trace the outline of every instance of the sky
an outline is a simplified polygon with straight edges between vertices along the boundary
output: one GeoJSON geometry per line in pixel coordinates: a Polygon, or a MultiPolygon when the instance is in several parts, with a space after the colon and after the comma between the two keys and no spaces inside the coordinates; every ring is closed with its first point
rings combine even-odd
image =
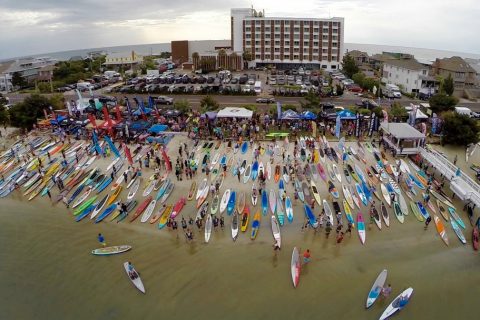
{"type": "Polygon", "coordinates": [[[258,10],[265,10],[266,16],[295,17],[345,17],[345,42],[390,45],[448,50],[461,52],[480,53],[480,42],[477,34],[480,29],[480,1],[476,0],[404,0],[400,1],[384,0],[329,0],[325,1],[305,0],[258,0],[254,1],[234,0],[143,0],[139,1],[125,0],[0,0],[0,59],[33,54],[89,48],[134,44],[167,43],[173,40],[191,40],[230,39],[230,8],[253,7],[258,10]]]}

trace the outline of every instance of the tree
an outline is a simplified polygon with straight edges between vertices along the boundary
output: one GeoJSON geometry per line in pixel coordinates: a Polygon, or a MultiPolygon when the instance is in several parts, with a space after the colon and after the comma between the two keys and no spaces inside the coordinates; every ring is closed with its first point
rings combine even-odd
{"type": "Polygon", "coordinates": [[[450,112],[444,117],[443,130],[443,142],[448,144],[459,145],[467,145],[473,143],[477,143],[479,140],[479,133],[480,131],[478,126],[476,120],[469,117],[465,115],[461,115],[455,112],[450,112]]]}
{"type": "Polygon", "coordinates": [[[450,96],[453,94],[454,90],[454,82],[452,77],[450,73],[447,78],[442,82],[442,90],[446,95],[450,96]]]}
{"type": "Polygon", "coordinates": [[[363,83],[365,79],[365,75],[363,73],[359,72],[354,74],[353,74],[351,78],[353,81],[361,87],[363,88],[363,83]]]}
{"type": "Polygon", "coordinates": [[[12,76],[12,80],[11,81],[13,86],[22,88],[22,87],[26,86],[26,82],[24,78],[23,78],[19,72],[14,72],[12,76]]]}
{"type": "Polygon", "coordinates": [[[38,94],[34,94],[26,98],[25,98],[23,102],[15,104],[9,111],[11,124],[16,127],[21,127],[19,128],[30,130],[36,122],[38,118],[42,117],[44,113],[43,110],[46,109],[48,110],[51,105],[49,99],[44,96],[38,94]]]}
{"type": "Polygon", "coordinates": [[[343,70],[348,77],[353,79],[352,76],[360,71],[359,70],[359,69],[355,62],[355,60],[349,54],[345,54],[343,58],[342,65],[343,70]]]}
{"type": "Polygon", "coordinates": [[[318,95],[313,89],[309,90],[306,96],[304,96],[304,100],[307,100],[305,101],[300,101],[300,103],[302,107],[302,109],[308,109],[306,110],[314,109],[318,108],[320,103],[320,99],[318,95]]]}
{"type": "Polygon", "coordinates": [[[429,103],[431,108],[433,112],[437,113],[454,110],[454,106],[458,103],[458,98],[457,98],[453,96],[448,96],[442,93],[434,95],[429,99],[429,103]]]}
{"type": "Polygon", "coordinates": [[[176,100],[174,103],[174,108],[177,110],[183,112],[181,113],[186,113],[191,109],[190,107],[190,103],[185,99],[179,99],[181,100],[176,100]]]}
{"type": "Polygon", "coordinates": [[[389,117],[393,120],[393,118],[396,118],[398,120],[400,120],[408,117],[408,113],[404,106],[397,102],[394,102],[391,107],[388,113],[389,113],[389,117]]]}
{"type": "Polygon", "coordinates": [[[248,62],[253,60],[253,56],[251,52],[252,51],[246,50],[243,53],[243,60],[248,62]]]}
{"type": "Polygon", "coordinates": [[[342,96],[344,92],[344,88],[341,85],[337,84],[336,86],[336,90],[337,96],[342,96]]]}
{"type": "Polygon", "coordinates": [[[219,104],[215,99],[210,96],[206,95],[200,102],[200,105],[203,112],[216,110],[219,108],[219,104]]]}
{"type": "Polygon", "coordinates": [[[58,110],[65,109],[65,99],[63,95],[63,94],[56,93],[56,94],[51,95],[49,101],[50,105],[52,106],[54,110],[58,110]]]}
{"type": "Polygon", "coordinates": [[[0,122],[1,124],[5,124],[7,123],[9,119],[9,115],[7,110],[5,106],[6,106],[8,102],[6,98],[0,93],[0,122]]]}

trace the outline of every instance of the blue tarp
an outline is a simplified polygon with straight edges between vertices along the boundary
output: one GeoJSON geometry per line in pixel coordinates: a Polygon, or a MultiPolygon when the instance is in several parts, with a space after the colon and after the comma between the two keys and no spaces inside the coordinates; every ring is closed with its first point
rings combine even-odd
{"type": "Polygon", "coordinates": [[[61,123],[62,121],[66,119],[66,117],[61,115],[59,115],[58,114],[57,119],[54,119],[50,120],[50,124],[57,124],[57,120],[61,123]]]}
{"type": "Polygon", "coordinates": [[[168,125],[156,124],[151,127],[150,127],[148,131],[151,133],[153,133],[157,134],[164,131],[168,129],[168,125]]]}
{"type": "Polygon", "coordinates": [[[302,111],[301,118],[304,119],[309,120],[313,120],[317,119],[317,116],[313,113],[310,111],[304,111],[303,113],[302,111]]]}
{"type": "Polygon", "coordinates": [[[135,131],[143,130],[148,128],[149,126],[150,128],[150,123],[146,121],[138,121],[133,123],[129,126],[129,128],[130,130],[135,131]]]}
{"type": "MultiPolygon", "coordinates": [[[[149,114],[154,110],[150,108],[144,108],[144,113],[148,115],[149,114]]],[[[138,116],[139,115],[143,114],[142,113],[140,109],[138,109],[134,111],[133,114],[138,116]]]]}
{"type": "Polygon", "coordinates": [[[201,115],[201,118],[208,118],[209,120],[213,120],[217,117],[217,113],[215,112],[210,112],[212,111],[208,112],[207,112],[201,115]]]}
{"type": "Polygon", "coordinates": [[[281,119],[288,120],[296,120],[300,119],[300,116],[294,111],[290,109],[288,109],[282,113],[282,115],[281,119]]]}
{"type": "Polygon", "coordinates": [[[348,110],[344,110],[337,112],[337,116],[340,116],[340,119],[343,120],[355,120],[356,118],[356,114],[348,110]]]}

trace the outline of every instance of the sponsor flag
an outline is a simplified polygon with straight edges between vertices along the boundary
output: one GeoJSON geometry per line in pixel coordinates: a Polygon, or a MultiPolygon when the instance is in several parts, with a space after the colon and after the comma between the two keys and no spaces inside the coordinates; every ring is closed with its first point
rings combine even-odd
{"type": "Polygon", "coordinates": [[[125,154],[130,165],[133,165],[133,160],[129,149],[127,145],[125,143],[124,146],[125,154]]]}
{"type": "Polygon", "coordinates": [[[335,130],[335,134],[337,138],[340,138],[341,124],[341,122],[340,115],[337,115],[336,122],[335,130]]]}
{"type": "Polygon", "coordinates": [[[149,96],[148,99],[148,107],[153,110],[155,110],[155,111],[157,115],[157,117],[160,117],[160,114],[157,107],[156,103],[154,101],[153,97],[149,96]]]}
{"type": "Polygon", "coordinates": [[[128,112],[128,113],[131,117],[132,113],[132,112],[130,104],[128,97],[125,97],[125,102],[128,112]]]}
{"type": "Polygon", "coordinates": [[[97,130],[98,130],[98,128],[95,117],[93,114],[89,113],[88,114],[88,118],[93,127],[97,130]]]}
{"type": "Polygon", "coordinates": [[[121,112],[120,111],[118,103],[115,107],[117,122],[121,122],[122,120],[121,112]]]}
{"type": "Polygon", "coordinates": [[[373,131],[376,119],[374,118],[376,118],[376,114],[373,112],[372,111],[370,119],[369,130],[368,135],[371,136],[373,135],[373,131]]]}
{"type": "Polygon", "coordinates": [[[164,145],[161,149],[162,155],[164,159],[167,170],[167,171],[171,171],[172,169],[171,165],[170,160],[165,150],[165,146],[164,145]]]}
{"type": "Polygon", "coordinates": [[[355,136],[358,138],[360,135],[360,113],[358,112],[356,113],[355,128],[355,136]]]}
{"type": "Polygon", "coordinates": [[[110,136],[113,136],[113,132],[112,123],[111,119],[109,115],[108,109],[105,105],[105,107],[103,107],[103,111],[106,123],[108,127],[108,131],[110,136]]]}
{"type": "Polygon", "coordinates": [[[112,152],[114,153],[116,157],[120,157],[120,154],[118,150],[115,146],[111,139],[107,134],[104,138],[105,140],[108,144],[112,152]]]}
{"type": "Polygon", "coordinates": [[[104,154],[103,149],[99,146],[98,142],[98,138],[96,132],[96,130],[93,130],[92,138],[94,145],[94,147],[97,152],[103,156],[104,156],[104,154]]]}
{"type": "Polygon", "coordinates": [[[282,107],[280,102],[278,100],[277,102],[277,119],[280,120],[281,120],[282,114],[282,107]]]}

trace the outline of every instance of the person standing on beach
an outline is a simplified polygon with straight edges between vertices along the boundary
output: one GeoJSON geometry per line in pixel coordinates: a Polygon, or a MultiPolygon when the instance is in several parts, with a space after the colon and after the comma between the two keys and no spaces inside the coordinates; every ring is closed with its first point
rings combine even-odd
{"type": "Polygon", "coordinates": [[[453,164],[456,165],[458,159],[458,155],[456,154],[454,158],[453,164]]]}
{"type": "Polygon", "coordinates": [[[239,182],[240,182],[240,178],[241,174],[240,175],[240,170],[237,169],[237,177],[239,182]]]}
{"type": "Polygon", "coordinates": [[[391,293],[392,289],[390,284],[389,283],[387,287],[383,287],[382,290],[382,294],[384,298],[388,298],[391,293]]]}
{"type": "Polygon", "coordinates": [[[50,200],[52,200],[52,197],[49,189],[47,189],[47,194],[50,200]]]}
{"type": "Polygon", "coordinates": [[[103,247],[107,246],[106,245],[105,239],[103,235],[100,232],[97,237],[98,240],[100,244],[102,244],[103,247]]]}
{"type": "Polygon", "coordinates": [[[344,236],[344,232],[340,232],[337,236],[336,240],[337,244],[340,244],[343,240],[344,236]]]}
{"type": "Polygon", "coordinates": [[[308,249],[304,252],[303,257],[303,263],[304,265],[310,262],[311,258],[311,255],[309,249],[308,249]]]}
{"type": "Polygon", "coordinates": [[[328,238],[332,229],[330,221],[328,220],[326,224],[326,230],[325,228],[326,234],[326,238],[328,238]]]}
{"type": "Polygon", "coordinates": [[[430,223],[432,219],[431,216],[428,216],[428,217],[425,222],[425,225],[424,230],[427,230],[428,226],[430,223]]]}
{"type": "Polygon", "coordinates": [[[128,176],[127,172],[124,172],[123,175],[125,182],[126,183],[128,183],[128,176]]]}

